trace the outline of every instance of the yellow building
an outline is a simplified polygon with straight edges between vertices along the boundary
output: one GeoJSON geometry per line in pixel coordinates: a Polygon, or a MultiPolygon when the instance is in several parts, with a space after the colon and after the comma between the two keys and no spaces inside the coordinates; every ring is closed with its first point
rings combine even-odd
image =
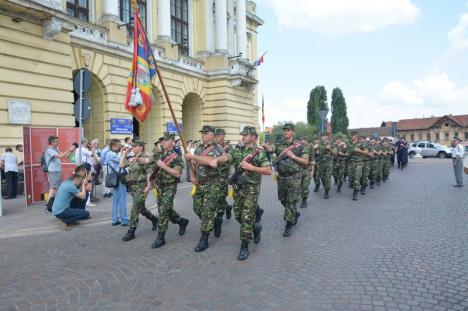
{"type": "MultiPolygon", "coordinates": [[[[123,106],[132,54],[132,14],[128,0],[0,0],[0,127],[0,146],[13,146],[22,141],[22,126],[45,127],[75,127],[74,106],[73,78],[78,69],[87,68],[92,74],[91,90],[88,95],[92,106],[90,117],[84,123],[84,135],[89,138],[121,138],[132,135],[110,133],[110,120],[114,118],[133,119],[123,106]]],[[[246,125],[258,127],[258,113],[256,87],[258,82],[256,70],[251,64],[257,57],[257,28],[264,23],[255,13],[256,5],[252,0],[139,0],[141,15],[178,119],[183,125],[185,139],[199,138],[198,131],[204,123],[227,129],[227,139],[237,140],[240,128],[246,125]]],[[[142,125],[133,120],[133,133],[150,143],[160,137],[172,120],[157,79],[153,79],[155,102],[147,119],[142,125]]]]}

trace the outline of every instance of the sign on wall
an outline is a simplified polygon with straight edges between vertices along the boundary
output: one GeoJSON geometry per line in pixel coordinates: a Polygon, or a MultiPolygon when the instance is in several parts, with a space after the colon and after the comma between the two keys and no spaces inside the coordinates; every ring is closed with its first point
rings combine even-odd
{"type": "Polygon", "coordinates": [[[8,111],[9,123],[12,124],[31,124],[31,103],[26,101],[18,100],[9,100],[8,103],[8,111]]]}
{"type": "MultiPolygon", "coordinates": [[[[178,134],[177,131],[176,127],[174,122],[167,122],[166,125],[166,131],[169,133],[174,134],[178,134]]],[[[183,124],[181,123],[178,124],[180,130],[183,134],[183,124]]]]}
{"type": "Polygon", "coordinates": [[[110,121],[110,130],[111,134],[132,134],[133,132],[133,121],[132,119],[118,118],[111,118],[110,121]]]}

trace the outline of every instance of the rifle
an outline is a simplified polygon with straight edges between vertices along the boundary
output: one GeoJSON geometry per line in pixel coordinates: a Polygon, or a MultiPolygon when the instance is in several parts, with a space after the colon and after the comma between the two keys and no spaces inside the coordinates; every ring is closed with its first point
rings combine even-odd
{"type": "Polygon", "coordinates": [[[302,145],[302,142],[299,142],[292,145],[286,149],[280,154],[275,162],[273,162],[272,167],[276,167],[279,162],[288,157],[287,155],[287,151],[290,151],[302,145]]]}
{"type": "Polygon", "coordinates": [[[256,148],[253,152],[244,158],[236,169],[232,176],[229,178],[228,183],[230,185],[237,184],[241,175],[243,172],[243,171],[241,167],[241,163],[244,162],[251,163],[256,156],[260,153],[260,148],[256,148]]]}

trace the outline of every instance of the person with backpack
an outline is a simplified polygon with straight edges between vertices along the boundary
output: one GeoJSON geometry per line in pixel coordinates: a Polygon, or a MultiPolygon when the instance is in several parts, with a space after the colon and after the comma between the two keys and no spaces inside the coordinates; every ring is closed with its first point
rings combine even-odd
{"type": "Polygon", "coordinates": [[[48,136],[48,142],[49,146],[44,152],[41,158],[41,169],[47,173],[49,186],[49,192],[48,197],[49,201],[52,197],[54,197],[60,185],[62,178],[62,168],[61,159],[70,157],[68,156],[75,151],[75,147],[71,146],[67,151],[61,153],[58,149],[59,139],[57,136],[48,136]]]}

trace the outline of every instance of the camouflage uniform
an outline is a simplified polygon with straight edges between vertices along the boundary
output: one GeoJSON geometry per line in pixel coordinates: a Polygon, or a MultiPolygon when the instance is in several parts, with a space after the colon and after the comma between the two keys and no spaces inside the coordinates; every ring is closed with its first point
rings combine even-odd
{"type": "MultiPolygon", "coordinates": [[[[157,171],[155,178],[156,189],[158,193],[158,197],[157,200],[159,216],[158,228],[158,232],[164,233],[168,230],[168,221],[177,224],[180,218],[179,214],[173,209],[174,199],[176,194],[178,179],[156,165],[155,168],[157,171]]],[[[178,155],[166,165],[176,170],[182,172],[184,164],[181,156],[177,154],[174,150],[171,150],[161,156],[160,160],[164,161],[174,154],[178,155]]]]}
{"type": "Polygon", "coordinates": [[[319,144],[314,143],[312,146],[314,163],[314,170],[313,177],[315,185],[315,190],[313,191],[317,192],[320,186],[320,177],[318,173],[319,170],[320,154],[319,144]]]}
{"type": "MultiPolygon", "coordinates": [[[[243,171],[233,186],[234,190],[234,212],[236,220],[240,223],[240,239],[250,241],[253,237],[253,232],[255,224],[256,213],[261,183],[261,175],[251,171],[243,171]]],[[[227,155],[228,163],[234,165],[234,167],[238,168],[243,159],[252,153],[256,149],[260,147],[255,146],[248,148],[241,147],[239,148],[231,149],[227,155]]],[[[250,163],[255,166],[260,167],[267,167],[271,165],[264,150],[261,150],[250,163]]]]}
{"type": "MultiPolygon", "coordinates": [[[[228,181],[230,173],[230,166],[226,164],[224,164],[219,166],[220,173],[221,177],[221,183],[220,181],[221,187],[220,194],[217,201],[217,208],[216,213],[217,217],[223,217],[226,211],[227,206],[228,204],[226,200],[226,198],[228,195],[228,181]]],[[[223,152],[228,153],[232,150],[233,150],[232,146],[228,145],[226,146],[219,146],[225,151],[223,152]]]]}
{"type": "MultiPolygon", "coordinates": [[[[339,187],[341,188],[343,181],[345,172],[345,156],[340,155],[336,154],[333,158],[333,176],[339,187]]],[[[345,148],[337,145],[336,147],[337,151],[342,153],[346,153],[346,152],[345,148]]]]}
{"type": "Polygon", "coordinates": [[[376,180],[376,179],[378,167],[378,157],[376,154],[377,151],[378,153],[378,149],[374,142],[372,142],[372,143],[368,145],[368,149],[373,155],[374,156],[369,159],[369,171],[368,178],[370,185],[370,186],[372,190],[376,180]]]}
{"type": "MultiPolygon", "coordinates": [[[[201,219],[201,231],[207,233],[211,232],[213,228],[214,219],[216,215],[217,205],[219,198],[219,194],[222,189],[220,172],[218,168],[212,168],[212,167],[200,164],[195,164],[195,172],[198,183],[196,187],[196,191],[193,197],[193,207],[195,214],[201,219]]],[[[207,145],[200,144],[194,154],[200,156],[206,149],[211,148],[211,150],[206,154],[204,156],[216,158],[223,154],[223,149],[217,144],[212,142],[207,145]]]]}
{"type": "Polygon", "coordinates": [[[312,147],[310,144],[305,143],[304,145],[306,150],[308,154],[309,164],[305,167],[303,167],[301,181],[301,196],[302,200],[307,200],[307,199],[309,195],[309,190],[311,179],[311,173],[315,162],[313,158],[314,157],[312,147]]]}
{"type": "Polygon", "coordinates": [[[132,209],[130,215],[130,225],[132,228],[136,228],[138,224],[140,214],[144,216],[148,219],[154,223],[159,219],[146,209],[145,204],[146,196],[144,192],[147,184],[147,175],[152,173],[152,167],[154,164],[154,160],[150,160],[149,164],[130,163],[127,168],[128,173],[126,177],[128,187],[133,198],[132,209]]]}
{"type": "MultiPolygon", "coordinates": [[[[286,157],[277,163],[277,170],[279,174],[278,181],[278,198],[283,206],[285,207],[284,220],[292,224],[295,224],[297,220],[297,209],[296,204],[301,198],[301,179],[303,166],[288,157],[286,157]]],[[[293,149],[292,152],[297,156],[308,160],[309,154],[305,145],[299,145],[298,147],[293,149]]],[[[290,146],[294,144],[293,142],[280,142],[282,143],[277,143],[274,150],[277,156],[278,156],[290,146]]]]}
{"type": "Polygon", "coordinates": [[[391,162],[391,158],[393,155],[393,150],[392,146],[387,143],[384,143],[383,150],[386,155],[384,155],[383,160],[382,177],[383,181],[386,181],[388,179],[390,172],[391,162]]]}
{"type": "MultiPolygon", "coordinates": [[[[363,156],[362,159],[363,160],[362,167],[362,174],[360,183],[361,185],[361,191],[365,190],[365,189],[368,185],[368,179],[370,171],[371,166],[370,165],[370,161],[371,157],[369,156],[363,156]]],[[[360,142],[359,147],[361,150],[365,149],[369,150],[369,145],[365,142],[360,142]]]]}
{"type": "Polygon", "coordinates": [[[326,143],[322,141],[319,146],[320,154],[320,160],[318,168],[319,172],[319,176],[322,184],[324,188],[325,192],[329,192],[331,185],[331,177],[333,169],[333,155],[337,150],[335,145],[329,141],[326,143]],[[325,148],[329,146],[329,149],[325,148]]]}
{"type": "Polygon", "coordinates": [[[361,180],[362,176],[363,164],[364,157],[353,150],[356,148],[361,149],[365,147],[365,145],[363,145],[358,142],[351,142],[348,144],[349,164],[349,171],[350,182],[352,182],[353,190],[357,191],[361,189],[361,180]]]}
{"type": "Polygon", "coordinates": [[[383,161],[383,157],[382,155],[383,149],[381,144],[379,142],[377,145],[377,150],[379,153],[379,155],[377,157],[377,162],[376,179],[379,186],[382,179],[383,161]]]}

